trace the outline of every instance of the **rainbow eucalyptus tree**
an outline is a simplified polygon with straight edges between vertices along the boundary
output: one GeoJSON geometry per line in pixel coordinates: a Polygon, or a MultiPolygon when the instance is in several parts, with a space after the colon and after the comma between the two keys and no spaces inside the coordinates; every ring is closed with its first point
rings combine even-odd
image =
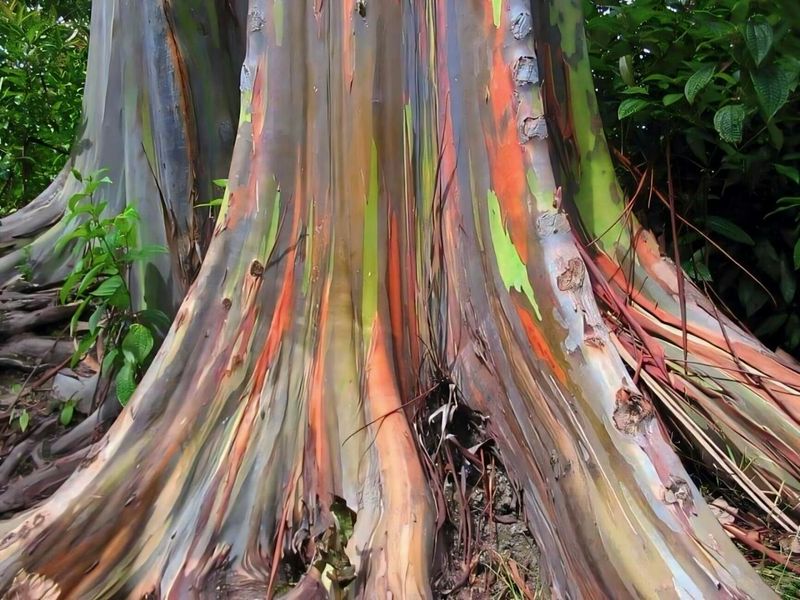
{"type": "MultiPolygon", "coordinates": [[[[109,211],[134,204],[145,218],[144,238],[167,245],[171,252],[135,273],[138,303],[178,306],[173,325],[132,400],[103,438],[63,461],[57,473],[25,475],[0,497],[7,519],[0,524],[0,588],[41,598],[335,596],[429,598],[439,497],[430,491],[429,470],[411,419],[419,397],[442,379],[455,401],[483,414],[509,474],[522,491],[526,520],[542,552],[541,563],[555,597],[767,597],[770,593],[724,532],[670,445],[668,422],[787,529],[797,528],[799,373],[796,363],[770,352],[715,309],[634,220],[620,191],[599,122],[578,0],[111,0],[94,4],[83,131],[71,160],[84,171],[107,166],[115,182],[109,211]],[[321,560],[343,505],[355,514],[354,529],[339,561],[321,560]],[[20,512],[9,499],[14,486],[32,479],[45,491],[67,478],[50,497],[20,512]],[[228,186],[219,215],[194,207],[211,197],[210,180],[227,172],[228,186]],[[298,582],[287,582],[288,563],[306,571],[298,582]]],[[[71,266],[51,249],[69,225],[58,219],[73,185],[65,173],[40,199],[0,224],[0,276],[7,289],[27,289],[14,270],[24,251],[32,260],[34,284],[54,284],[71,266]]]]}

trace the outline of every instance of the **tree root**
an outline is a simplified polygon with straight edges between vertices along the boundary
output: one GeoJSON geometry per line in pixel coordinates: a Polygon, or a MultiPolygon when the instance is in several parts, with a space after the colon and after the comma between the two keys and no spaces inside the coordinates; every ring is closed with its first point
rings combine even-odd
{"type": "Polygon", "coordinates": [[[82,463],[89,455],[91,449],[87,449],[64,458],[52,461],[42,468],[37,469],[28,475],[22,476],[10,483],[6,489],[0,494],[0,514],[5,515],[16,513],[34,505],[41,500],[50,496],[82,463]]]}
{"type": "Polygon", "coordinates": [[[0,343],[0,367],[13,368],[26,371],[43,369],[63,364],[74,353],[74,347],[71,341],[24,334],[10,339],[0,343]]]}
{"type": "Polygon", "coordinates": [[[0,467],[0,488],[4,489],[8,488],[9,480],[14,473],[18,465],[24,460],[30,457],[34,452],[34,448],[40,445],[50,431],[57,424],[57,418],[50,417],[37,425],[21,442],[17,443],[9,454],[5,456],[0,467]]]}

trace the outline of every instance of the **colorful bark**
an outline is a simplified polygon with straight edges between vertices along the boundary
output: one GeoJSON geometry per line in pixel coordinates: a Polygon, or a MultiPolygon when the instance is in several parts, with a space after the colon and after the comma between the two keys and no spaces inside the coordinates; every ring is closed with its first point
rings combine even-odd
{"type": "MultiPolygon", "coordinates": [[[[765,597],[769,593],[709,512],[621,360],[592,294],[586,267],[559,202],[543,110],[529,3],[522,0],[295,1],[249,0],[248,45],[242,73],[242,106],[226,196],[207,255],[163,346],[127,408],[104,439],[59,491],[40,506],[0,524],[0,589],[33,581],[68,598],[229,595],[310,594],[336,585],[314,565],[294,591],[286,590],[288,562],[309,565],[325,531],[335,523],[331,507],[340,498],[358,515],[346,552],[357,576],[348,591],[362,597],[428,597],[435,513],[405,406],[431,383],[419,376],[446,365],[460,401],[485,414],[510,474],[522,487],[527,519],[542,551],[542,563],[556,597],[765,597]]],[[[573,32],[580,24],[571,19],[561,26],[573,32]]]]}

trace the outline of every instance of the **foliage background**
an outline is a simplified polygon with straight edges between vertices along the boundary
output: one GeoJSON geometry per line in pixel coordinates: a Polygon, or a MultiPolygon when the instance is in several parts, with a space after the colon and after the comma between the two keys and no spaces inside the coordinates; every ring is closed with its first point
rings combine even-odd
{"type": "Polygon", "coordinates": [[[88,48],[88,30],[90,14],[90,0],[3,0],[0,4],[0,215],[8,213],[32,199],[46,187],[65,163],[79,122],[88,48]]]}
{"type": "Polygon", "coordinates": [[[797,352],[800,347],[800,321],[796,272],[800,265],[800,128],[800,95],[797,90],[800,67],[800,2],[776,0],[640,0],[609,2],[585,1],[589,47],[603,119],[610,144],[618,151],[619,176],[629,195],[636,193],[640,173],[649,173],[633,207],[640,219],[658,234],[665,252],[672,257],[676,240],[685,271],[769,345],[797,352]],[[668,199],[671,178],[676,212],[701,231],[696,232],[679,219],[673,232],[668,208],[651,191],[651,186],[668,199]]]}

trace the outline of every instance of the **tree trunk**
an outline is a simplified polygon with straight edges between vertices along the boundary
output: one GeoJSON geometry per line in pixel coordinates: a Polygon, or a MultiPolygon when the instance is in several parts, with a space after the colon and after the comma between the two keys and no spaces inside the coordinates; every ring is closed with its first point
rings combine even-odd
{"type": "MultiPolygon", "coordinates": [[[[674,453],[649,391],[668,408],[689,398],[721,441],[749,435],[737,448],[764,460],[756,475],[796,491],[796,400],[783,390],[796,385],[796,365],[781,364],[737,328],[730,350],[706,351],[711,328],[706,300],[692,296],[685,320],[691,345],[682,343],[674,281],[682,276],[637,234],[588,258],[569,223],[582,223],[589,238],[621,211],[599,185],[616,183],[596,115],[578,2],[521,0],[248,0],[216,10],[214,2],[115,1],[95,4],[86,115],[109,150],[87,157],[83,168],[112,167],[117,205],[136,203],[157,239],[170,242],[172,267],[159,271],[179,295],[204,247],[194,202],[228,159],[216,116],[227,114],[235,50],[221,60],[218,48],[237,45],[236,15],[247,14],[247,51],[241,71],[241,109],[223,205],[206,255],[157,357],[112,429],[47,501],[0,524],[0,589],[47,589],[53,598],[335,595],[331,574],[344,569],[317,561],[342,501],[357,517],[345,554],[357,577],[344,590],[360,597],[428,598],[437,509],[413,423],[416,398],[443,381],[452,399],[484,414],[510,476],[518,483],[552,592],[556,597],[767,597],[770,592],[725,534],[674,453]],[[619,303],[628,286],[612,265],[625,263],[631,246],[639,253],[634,265],[656,282],[619,303]],[[775,378],[774,389],[746,374],[714,396],[696,382],[712,387],[732,361],[775,378]],[[683,349],[712,366],[689,373],[681,367],[683,349]],[[289,563],[308,569],[296,588],[286,584],[289,563]],[[629,328],[609,330],[607,307],[629,328]],[[93,93],[114,107],[92,111],[93,93]],[[718,410],[720,398],[736,404],[732,415],[718,410]],[[769,439],[755,425],[770,417],[769,439]]],[[[51,281],[69,267],[36,260],[51,281]]],[[[61,235],[58,225],[33,242],[35,250],[61,235]]],[[[144,276],[143,295],[165,293],[144,276]]]]}

